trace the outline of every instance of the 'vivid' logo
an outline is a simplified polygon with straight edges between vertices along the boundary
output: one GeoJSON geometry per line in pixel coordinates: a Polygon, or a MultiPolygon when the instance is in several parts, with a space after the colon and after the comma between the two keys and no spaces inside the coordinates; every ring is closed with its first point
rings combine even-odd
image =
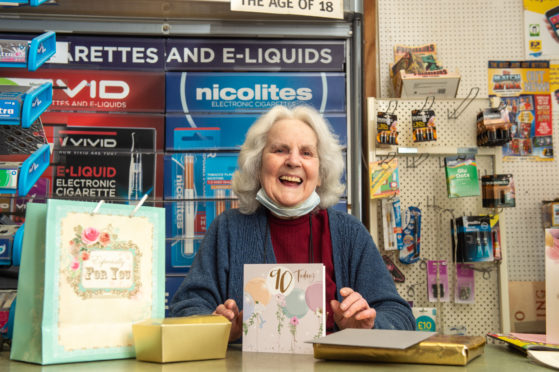
{"type": "Polygon", "coordinates": [[[124,99],[130,94],[130,87],[125,81],[111,80],[101,80],[98,82],[94,80],[89,81],[83,80],[76,85],[75,87],[71,88],[61,79],[56,80],[57,85],[65,88],[63,91],[71,98],[77,96],[80,92],[89,90],[89,98],[114,99],[124,99]]]}
{"type": "Polygon", "coordinates": [[[82,147],[105,148],[117,148],[117,141],[112,138],[105,138],[103,139],[99,138],[95,139],[87,138],[77,138],[65,137],[59,139],[59,143],[61,147],[68,147],[66,146],[75,147],[82,147]]]}

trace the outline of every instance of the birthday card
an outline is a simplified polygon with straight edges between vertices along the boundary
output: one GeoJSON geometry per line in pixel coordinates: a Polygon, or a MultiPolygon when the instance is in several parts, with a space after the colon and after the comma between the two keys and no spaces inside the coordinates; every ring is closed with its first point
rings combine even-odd
{"type": "Polygon", "coordinates": [[[243,351],[270,352],[304,354],[313,354],[312,343],[307,343],[325,335],[325,293],[324,266],[320,264],[245,264],[244,269],[243,328],[243,351]]]}

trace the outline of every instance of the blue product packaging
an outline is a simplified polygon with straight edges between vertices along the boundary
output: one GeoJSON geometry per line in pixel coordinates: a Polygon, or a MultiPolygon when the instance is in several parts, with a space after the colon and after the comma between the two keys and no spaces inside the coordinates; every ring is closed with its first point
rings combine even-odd
{"type": "Polygon", "coordinates": [[[392,203],[393,214],[394,218],[394,224],[395,228],[394,229],[396,240],[396,245],[398,250],[401,250],[403,247],[402,223],[401,215],[400,198],[396,198],[392,203]]]}
{"type": "Polygon", "coordinates": [[[490,262],[494,260],[491,225],[489,216],[463,216],[456,219],[457,239],[458,240],[456,256],[458,262],[490,262]]]}
{"type": "MultiPolygon", "coordinates": [[[[166,150],[184,150],[189,151],[208,150],[213,151],[218,150],[239,150],[245,139],[246,133],[252,124],[259,118],[259,114],[197,114],[187,115],[180,113],[166,114],[166,150]]],[[[347,147],[347,118],[345,113],[328,113],[324,115],[343,148],[347,147]]]]}
{"type": "Polygon", "coordinates": [[[167,246],[171,269],[190,266],[206,230],[215,217],[227,209],[236,207],[236,201],[231,191],[231,179],[237,165],[237,153],[181,153],[166,156],[164,161],[165,173],[170,176],[165,178],[164,197],[172,202],[166,204],[167,219],[174,222],[167,226],[167,246]]]}
{"type": "Polygon", "coordinates": [[[402,237],[403,235],[403,246],[399,253],[399,258],[401,263],[409,264],[417,262],[420,258],[421,227],[421,210],[418,208],[413,206],[408,208],[406,215],[406,226],[403,230],[402,237]]]}
{"type": "Polygon", "coordinates": [[[27,86],[5,85],[0,85],[0,119],[7,120],[14,120],[19,121],[21,113],[21,109],[25,95],[32,87],[27,86]]]}
{"type": "Polygon", "coordinates": [[[323,72],[293,73],[223,73],[198,72],[166,72],[166,112],[181,112],[187,114],[197,112],[263,112],[277,105],[294,106],[304,104],[314,107],[323,113],[328,112],[346,112],[345,73],[327,73],[323,72]]]}
{"type": "Polygon", "coordinates": [[[18,225],[0,225],[0,265],[12,265],[12,259],[14,242],[14,238],[17,231],[19,227],[18,225]]]}

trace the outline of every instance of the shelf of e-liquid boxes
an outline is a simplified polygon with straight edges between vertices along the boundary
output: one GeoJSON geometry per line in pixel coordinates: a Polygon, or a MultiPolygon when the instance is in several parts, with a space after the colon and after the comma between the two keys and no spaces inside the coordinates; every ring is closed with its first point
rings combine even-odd
{"type": "MultiPolygon", "coordinates": [[[[0,79],[0,140],[2,144],[0,155],[9,157],[9,161],[0,161],[0,193],[26,195],[40,176],[49,165],[50,149],[43,137],[37,136],[37,132],[42,132],[40,116],[50,105],[52,101],[52,83],[47,81],[37,84],[17,84],[12,80],[0,79]],[[30,155],[23,160],[23,154],[30,155]]],[[[30,40],[18,40],[4,39],[0,40],[0,67],[23,68],[34,71],[55,54],[56,48],[55,32],[49,31],[30,40]]]]}

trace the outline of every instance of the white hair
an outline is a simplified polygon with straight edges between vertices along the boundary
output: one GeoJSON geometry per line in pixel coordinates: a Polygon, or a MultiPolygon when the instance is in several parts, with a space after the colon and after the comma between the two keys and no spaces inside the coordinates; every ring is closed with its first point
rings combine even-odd
{"type": "Polygon", "coordinates": [[[261,205],[256,199],[256,194],[261,187],[260,174],[262,163],[262,154],[267,142],[267,136],[273,124],[284,119],[300,120],[311,127],[317,136],[318,146],[319,169],[320,185],[315,189],[321,199],[320,208],[327,208],[336,204],[344,191],[345,187],[341,180],[345,164],[342,153],[342,149],[337,137],[332,131],[328,123],[317,110],[309,106],[297,106],[291,109],[280,105],[271,109],[260,117],[248,130],[245,141],[241,148],[238,160],[239,169],[234,172],[232,180],[232,187],[235,194],[239,199],[239,210],[245,214],[253,213],[261,205]]]}

